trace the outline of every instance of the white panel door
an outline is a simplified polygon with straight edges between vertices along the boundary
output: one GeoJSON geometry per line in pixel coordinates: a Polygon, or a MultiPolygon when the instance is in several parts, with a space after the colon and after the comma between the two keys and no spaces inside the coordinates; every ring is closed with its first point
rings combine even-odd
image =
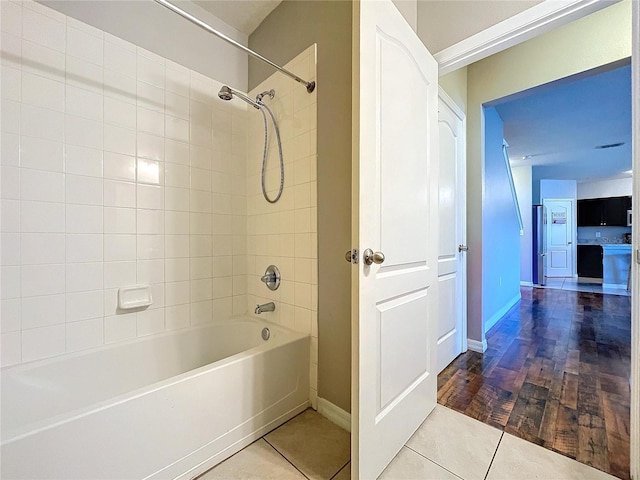
{"type": "Polygon", "coordinates": [[[466,228],[466,184],[465,180],[466,166],[466,150],[464,114],[441,88],[440,88],[438,113],[439,136],[439,216],[438,271],[439,311],[437,339],[437,371],[440,372],[460,354],[466,350],[466,228]]]}
{"type": "Polygon", "coordinates": [[[566,199],[543,199],[543,203],[546,217],[545,222],[546,250],[546,275],[549,277],[572,277],[573,257],[573,204],[572,200],[566,199]]]}
{"type": "Polygon", "coordinates": [[[359,17],[359,81],[357,85],[359,152],[354,157],[354,233],[360,253],[356,275],[354,267],[354,290],[358,310],[354,315],[352,446],[353,478],[376,479],[436,405],[437,380],[436,349],[438,309],[437,274],[438,206],[437,117],[438,74],[436,62],[390,0],[359,2],[356,6],[359,17]],[[362,257],[365,249],[384,253],[383,263],[367,265],[362,257]]]}

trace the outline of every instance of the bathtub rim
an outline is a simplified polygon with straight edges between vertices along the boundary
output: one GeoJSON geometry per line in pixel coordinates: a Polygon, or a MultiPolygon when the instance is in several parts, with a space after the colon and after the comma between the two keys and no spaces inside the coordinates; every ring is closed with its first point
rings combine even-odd
{"type": "MultiPolygon", "coordinates": [[[[61,359],[74,359],[90,354],[118,348],[127,345],[132,345],[174,335],[178,333],[186,333],[213,327],[229,325],[239,321],[243,321],[281,330],[285,335],[284,339],[280,336],[272,341],[264,341],[259,345],[197,368],[157,381],[91,404],[86,406],[23,425],[19,428],[1,432],[0,443],[1,447],[85,416],[136,399],[190,379],[204,375],[213,370],[242,361],[247,358],[278,347],[283,346],[311,337],[309,334],[304,334],[270,322],[245,315],[241,315],[218,321],[169,331],[154,335],[146,336],[72,353],[24,363],[17,366],[4,367],[12,371],[27,370],[52,363],[61,359]]],[[[3,368],[0,375],[8,371],[3,368]]]]}

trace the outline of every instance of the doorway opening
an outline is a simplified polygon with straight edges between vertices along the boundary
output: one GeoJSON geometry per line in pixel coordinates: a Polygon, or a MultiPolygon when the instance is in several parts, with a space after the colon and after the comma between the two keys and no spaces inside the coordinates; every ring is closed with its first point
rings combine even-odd
{"type": "MultiPolygon", "coordinates": [[[[454,361],[439,377],[439,402],[508,432],[623,478],[629,478],[629,439],[631,339],[631,304],[627,287],[631,253],[629,225],[599,225],[595,227],[579,223],[581,199],[631,197],[631,92],[629,58],[625,58],[571,76],[495,100],[483,100],[482,137],[484,141],[482,207],[482,278],[481,323],[484,335],[482,352],[468,352],[454,361]],[[579,275],[578,247],[581,243],[614,250],[628,250],[626,263],[618,256],[611,266],[623,271],[614,285],[579,275]],[[545,205],[546,288],[533,288],[532,205],[545,205]],[[509,154],[526,233],[520,237],[504,170],[499,163],[503,139],[509,143],[509,154]],[[568,90],[577,83],[585,83],[592,105],[578,99],[578,94],[565,93],[552,101],[553,89],[568,90]],[[563,108],[574,118],[570,121],[560,113],[563,108]],[[614,88],[616,77],[626,88],[614,88]],[[556,117],[554,123],[547,119],[551,113],[556,117]],[[588,158],[594,158],[593,166],[588,166],[588,158]],[[570,137],[572,129],[581,135],[570,137]],[[552,102],[546,104],[537,95],[552,102]],[[525,122],[527,115],[535,121],[525,122]]],[[[469,93],[478,86],[471,87],[473,76],[469,74],[469,93]]]]}

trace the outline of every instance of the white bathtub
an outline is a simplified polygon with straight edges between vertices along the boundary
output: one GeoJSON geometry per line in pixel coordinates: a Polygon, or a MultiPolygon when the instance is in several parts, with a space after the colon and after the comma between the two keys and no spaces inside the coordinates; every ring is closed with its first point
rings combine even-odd
{"type": "Polygon", "coordinates": [[[309,337],[251,319],[244,318],[175,332],[90,351],[3,369],[1,376],[1,478],[6,479],[97,479],[190,478],[200,474],[309,406],[309,337]],[[261,339],[261,330],[267,326],[272,334],[267,342],[261,339]]]}

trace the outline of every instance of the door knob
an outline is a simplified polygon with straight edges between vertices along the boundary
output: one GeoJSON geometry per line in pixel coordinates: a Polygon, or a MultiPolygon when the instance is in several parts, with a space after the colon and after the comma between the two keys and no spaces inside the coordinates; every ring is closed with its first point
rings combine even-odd
{"type": "Polygon", "coordinates": [[[459,245],[458,248],[459,252],[468,251],[468,249],[469,249],[467,245],[459,245]]]}
{"type": "Polygon", "coordinates": [[[363,252],[363,260],[366,265],[371,265],[372,263],[381,264],[385,261],[385,255],[381,252],[374,252],[369,248],[363,252]]]}
{"type": "Polygon", "coordinates": [[[572,241],[570,241],[569,240],[568,245],[571,245],[572,243],[572,241]]]}

